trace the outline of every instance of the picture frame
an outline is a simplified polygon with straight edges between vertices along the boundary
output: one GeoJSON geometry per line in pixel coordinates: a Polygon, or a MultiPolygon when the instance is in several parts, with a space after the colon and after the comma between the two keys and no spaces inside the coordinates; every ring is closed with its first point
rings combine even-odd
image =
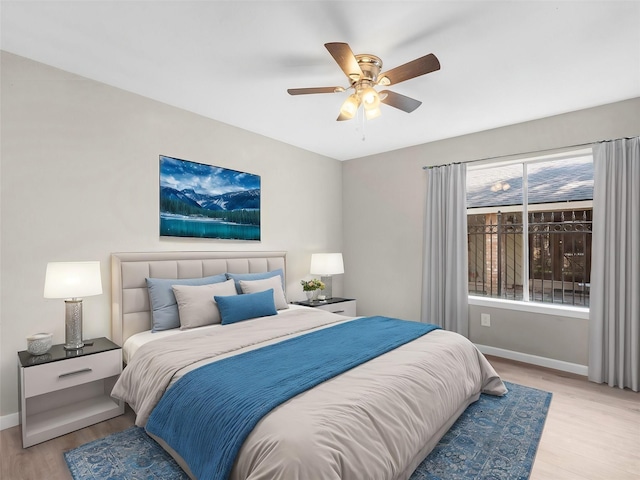
{"type": "Polygon", "coordinates": [[[211,239],[261,241],[260,209],[261,203],[261,176],[226,168],[160,155],[159,160],[159,214],[160,236],[206,238],[211,239]]]}

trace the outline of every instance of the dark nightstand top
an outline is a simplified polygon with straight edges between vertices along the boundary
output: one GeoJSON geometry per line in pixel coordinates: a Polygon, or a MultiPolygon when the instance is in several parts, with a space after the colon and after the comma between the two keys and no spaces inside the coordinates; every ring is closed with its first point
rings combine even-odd
{"type": "Polygon", "coordinates": [[[330,298],[332,299],[328,299],[321,301],[320,300],[314,301],[306,301],[292,302],[293,304],[298,305],[311,307],[315,307],[345,302],[349,301],[353,301],[355,299],[335,297],[330,298]]]}
{"type": "Polygon", "coordinates": [[[22,367],[26,367],[44,364],[57,361],[99,353],[120,348],[120,347],[105,337],[85,340],[85,342],[93,343],[93,345],[85,345],[82,349],[74,350],[64,350],[64,344],[59,344],[53,345],[51,349],[45,354],[37,356],[32,355],[26,350],[18,352],[20,363],[22,367]]]}

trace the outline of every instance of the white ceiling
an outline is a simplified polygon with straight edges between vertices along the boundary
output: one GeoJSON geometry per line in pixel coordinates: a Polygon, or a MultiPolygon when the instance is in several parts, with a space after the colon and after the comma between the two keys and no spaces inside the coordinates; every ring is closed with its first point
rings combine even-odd
{"type": "Polygon", "coordinates": [[[1,0],[1,49],[337,159],[345,160],[640,96],[640,1],[148,1],[13,1],[1,0]],[[389,87],[393,91],[421,100],[424,104],[410,115],[383,104],[381,117],[364,123],[357,121],[336,122],[339,108],[348,93],[298,96],[287,95],[287,88],[347,85],[347,79],[323,45],[328,42],[347,42],[355,53],[370,53],[383,58],[384,71],[432,52],[439,58],[442,70],[389,87]]]}

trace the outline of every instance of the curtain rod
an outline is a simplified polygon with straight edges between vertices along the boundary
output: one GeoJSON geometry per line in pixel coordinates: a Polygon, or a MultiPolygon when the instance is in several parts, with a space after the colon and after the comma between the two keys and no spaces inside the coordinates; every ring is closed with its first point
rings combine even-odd
{"type": "Polygon", "coordinates": [[[459,164],[463,163],[467,164],[491,160],[495,160],[510,157],[514,157],[522,155],[531,155],[544,153],[553,151],[557,152],[557,151],[565,149],[569,149],[581,147],[592,146],[597,143],[601,143],[606,140],[600,140],[602,141],[597,141],[579,144],[570,145],[562,147],[553,148],[535,151],[524,152],[518,153],[501,155],[466,161],[467,162],[454,162],[447,164],[436,165],[430,166],[423,166],[422,169],[425,170],[437,167],[455,164],[459,164]]]}

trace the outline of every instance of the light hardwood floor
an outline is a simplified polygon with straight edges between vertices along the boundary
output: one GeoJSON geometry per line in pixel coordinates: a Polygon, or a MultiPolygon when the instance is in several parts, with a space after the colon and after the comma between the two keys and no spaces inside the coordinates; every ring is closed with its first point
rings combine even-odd
{"type": "MultiPolygon", "coordinates": [[[[504,380],[552,392],[553,397],[530,480],[640,480],[640,394],[625,390],[590,383],[583,377],[493,357],[488,357],[504,380]]],[[[72,479],[62,455],[64,451],[129,427],[135,420],[129,408],[124,415],[26,449],[21,448],[20,427],[6,429],[0,433],[0,476],[1,480],[72,479]]]]}
{"type": "Polygon", "coordinates": [[[553,396],[531,475],[530,480],[640,480],[640,394],[586,381],[585,377],[492,357],[487,357],[504,380],[552,392],[553,396]]]}

